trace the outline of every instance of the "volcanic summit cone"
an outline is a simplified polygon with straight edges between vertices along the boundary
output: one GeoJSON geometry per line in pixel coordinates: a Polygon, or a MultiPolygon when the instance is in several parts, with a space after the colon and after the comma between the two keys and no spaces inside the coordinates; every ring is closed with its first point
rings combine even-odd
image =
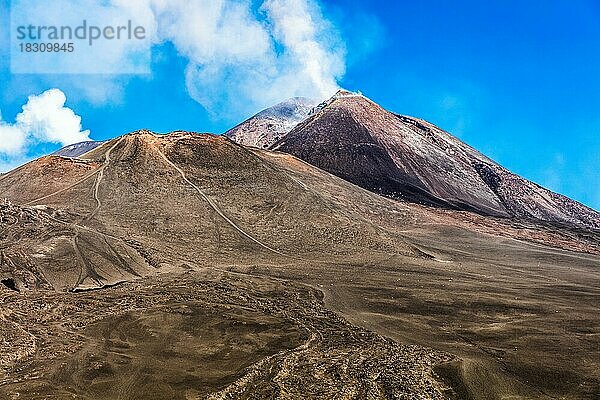
{"type": "Polygon", "coordinates": [[[364,96],[341,90],[331,99],[322,105],[318,111],[299,124],[270,148],[294,155],[320,168],[369,190],[386,196],[423,204],[459,210],[472,211],[484,215],[530,219],[573,224],[600,229],[600,214],[593,210],[564,196],[555,193],[512,173],[456,138],[427,122],[415,118],[398,115],[387,111],[364,96]]]}

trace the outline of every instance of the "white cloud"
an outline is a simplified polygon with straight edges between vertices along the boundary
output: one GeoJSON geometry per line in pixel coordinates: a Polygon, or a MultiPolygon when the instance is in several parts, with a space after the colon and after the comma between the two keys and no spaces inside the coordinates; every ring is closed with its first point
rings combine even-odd
{"type": "Polygon", "coordinates": [[[0,118],[0,155],[11,158],[22,158],[30,147],[39,143],[53,143],[63,145],[89,140],[89,130],[82,131],[81,118],[69,108],[65,107],[66,97],[64,93],[58,89],[50,89],[39,95],[30,95],[27,102],[22,108],[22,112],[17,115],[15,123],[7,123],[0,118]]]}
{"type": "Polygon", "coordinates": [[[323,15],[316,2],[312,0],[266,0],[257,10],[249,0],[168,0],[140,0],[136,1],[114,0],[116,4],[126,9],[126,13],[147,16],[153,14],[154,43],[171,42],[180,54],[189,60],[184,77],[188,92],[197,101],[214,114],[235,111],[246,111],[269,105],[286,97],[301,96],[324,98],[333,94],[338,88],[337,80],[345,73],[345,49],[333,26],[323,15]]]}
{"type": "MultiPolygon", "coordinates": [[[[250,3],[241,3],[237,7],[244,7],[245,11],[238,9],[229,14],[227,6],[221,7],[220,29],[195,35],[192,31],[186,38],[190,46],[182,46],[178,40],[173,41],[179,49],[192,47],[193,51],[185,53],[190,62],[186,71],[186,82],[189,94],[211,112],[254,111],[258,108],[270,105],[287,97],[300,96],[315,98],[328,98],[338,89],[338,81],[345,71],[345,50],[332,25],[325,19],[316,3],[309,0],[268,0],[261,5],[258,16],[250,11],[250,3]],[[214,53],[201,51],[212,43],[221,51],[214,53]]],[[[199,14],[191,17],[201,19],[201,10],[197,10],[199,14]]]]}
{"type": "MultiPolygon", "coordinates": [[[[155,46],[170,42],[176,50],[188,63],[184,77],[189,95],[214,114],[226,113],[234,117],[241,112],[253,111],[291,96],[303,96],[315,98],[324,98],[332,95],[338,87],[338,81],[345,73],[345,47],[335,27],[324,15],[316,0],[266,0],[261,3],[249,0],[85,0],[85,8],[71,0],[57,0],[56,15],[48,15],[47,7],[27,8],[27,19],[76,23],[84,16],[75,14],[86,9],[86,15],[96,15],[103,23],[117,25],[130,18],[138,25],[144,25],[150,41],[155,46]]],[[[60,78],[62,83],[72,86],[81,81],[80,95],[85,95],[89,101],[97,103],[112,101],[111,96],[130,79],[131,75],[107,75],[96,81],[92,75],[64,76],[60,78]]],[[[95,58],[75,57],[68,62],[93,64],[88,68],[79,64],[74,70],[91,70],[99,65],[118,71],[130,64],[127,52],[135,53],[136,48],[131,46],[112,47],[99,41],[95,58]]]]}
{"type": "Polygon", "coordinates": [[[314,92],[322,97],[330,95],[338,88],[337,80],[344,72],[344,64],[343,53],[340,48],[335,48],[336,40],[332,35],[332,26],[324,18],[316,6],[305,0],[269,0],[264,3],[262,8],[267,12],[268,18],[272,24],[272,34],[276,41],[282,45],[285,50],[282,57],[287,67],[287,72],[284,67],[285,74],[301,79],[298,84],[308,84],[314,92]]]}
{"type": "Polygon", "coordinates": [[[16,116],[16,126],[38,141],[43,142],[57,143],[62,145],[66,145],[83,141],[89,140],[89,130],[82,131],[81,122],[81,117],[77,116],[70,108],[65,107],[66,97],[64,93],[58,89],[50,89],[37,96],[29,96],[28,101],[23,107],[23,111],[16,116]]]}
{"type": "MultiPolygon", "coordinates": [[[[153,20],[150,13],[142,14],[132,14],[132,8],[123,6],[123,1],[89,0],[54,0],[50,8],[46,0],[14,0],[11,5],[11,24],[16,27],[55,27],[54,34],[60,38],[59,44],[72,43],[72,51],[59,51],[21,52],[16,46],[23,43],[29,31],[21,30],[21,36],[14,30],[11,60],[11,69],[14,73],[37,74],[145,74],[150,73],[151,41],[145,31],[140,40],[133,37],[133,29],[139,26],[152,32],[153,20]],[[111,39],[104,38],[101,33],[106,26],[112,29],[111,39]],[[118,27],[125,27],[126,34],[119,33],[118,27]],[[132,23],[131,30],[126,29],[129,21],[132,23]],[[62,27],[71,28],[63,31],[62,27]]],[[[32,30],[32,32],[39,42],[53,42],[48,37],[53,30],[32,30]]]]}
{"type": "Polygon", "coordinates": [[[26,139],[26,133],[18,127],[7,123],[2,120],[0,114],[0,153],[10,155],[14,155],[22,153],[24,150],[26,139]]]}

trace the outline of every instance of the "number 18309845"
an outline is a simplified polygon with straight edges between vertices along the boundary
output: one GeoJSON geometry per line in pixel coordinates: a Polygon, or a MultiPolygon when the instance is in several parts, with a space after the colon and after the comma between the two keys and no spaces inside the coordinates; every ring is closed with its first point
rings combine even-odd
{"type": "Polygon", "coordinates": [[[47,43],[44,42],[40,43],[20,43],[19,46],[20,51],[24,53],[57,53],[62,52],[67,53],[71,53],[75,51],[74,43],[47,43]]]}

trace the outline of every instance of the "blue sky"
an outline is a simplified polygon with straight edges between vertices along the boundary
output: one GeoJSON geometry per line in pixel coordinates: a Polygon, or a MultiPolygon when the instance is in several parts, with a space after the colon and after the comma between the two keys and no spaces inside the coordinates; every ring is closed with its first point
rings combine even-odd
{"type": "MultiPolygon", "coordinates": [[[[185,37],[200,34],[196,30],[177,34],[160,32],[152,46],[151,75],[11,75],[8,1],[0,0],[0,108],[4,124],[11,127],[29,97],[57,87],[66,97],[66,106],[81,118],[81,131],[89,130],[92,139],[105,139],[144,127],[161,133],[179,129],[220,133],[269,104],[294,95],[322,96],[333,84],[359,91],[392,111],[426,119],[447,130],[516,173],[600,210],[600,33],[600,3],[594,0],[550,1],[381,1],[330,0],[317,3],[306,0],[289,0],[295,7],[275,7],[286,0],[277,0],[266,9],[258,2],[252,2],[243,18],[242,38],[262,24],[274,25],[263,30],[274,37],[261,45],[262,35],[247,44],[227,39],[227,31],[217,31],[218,40],[209,37],[206,45],[217,47],[209,53],[190,46],[185,37]],[[319,76],[306,71],[311,63],[290,38],[299,28],[286,26],[289,9],[309,13],[312,23],[308,40],[318,52],[319,76]],[[263,52],[273,58],[266,64],[255,57],[263,52]]],[[[61,146],[46,134],[30,140],[20,154],[0,154],[0,162],[5,168],[61,146]]],[[[169,14],[183,19],[174,7],[169,14]]]]}

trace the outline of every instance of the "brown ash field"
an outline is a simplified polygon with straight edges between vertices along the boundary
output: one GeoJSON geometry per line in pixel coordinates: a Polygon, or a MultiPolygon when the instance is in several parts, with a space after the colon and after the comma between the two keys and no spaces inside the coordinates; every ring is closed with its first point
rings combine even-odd
{"type": "Polygon", "coordinates": [[[1,218],[0,399],[367,399],[595,399],[600,393],[600,232],[562,223],[505,218],[420,205],[376,195],[285,153],[245,148],[223,137],[182,132],[161,136],[143,130],[108,142],[79,158],[48,156],[0,176],[1,218]]]}

